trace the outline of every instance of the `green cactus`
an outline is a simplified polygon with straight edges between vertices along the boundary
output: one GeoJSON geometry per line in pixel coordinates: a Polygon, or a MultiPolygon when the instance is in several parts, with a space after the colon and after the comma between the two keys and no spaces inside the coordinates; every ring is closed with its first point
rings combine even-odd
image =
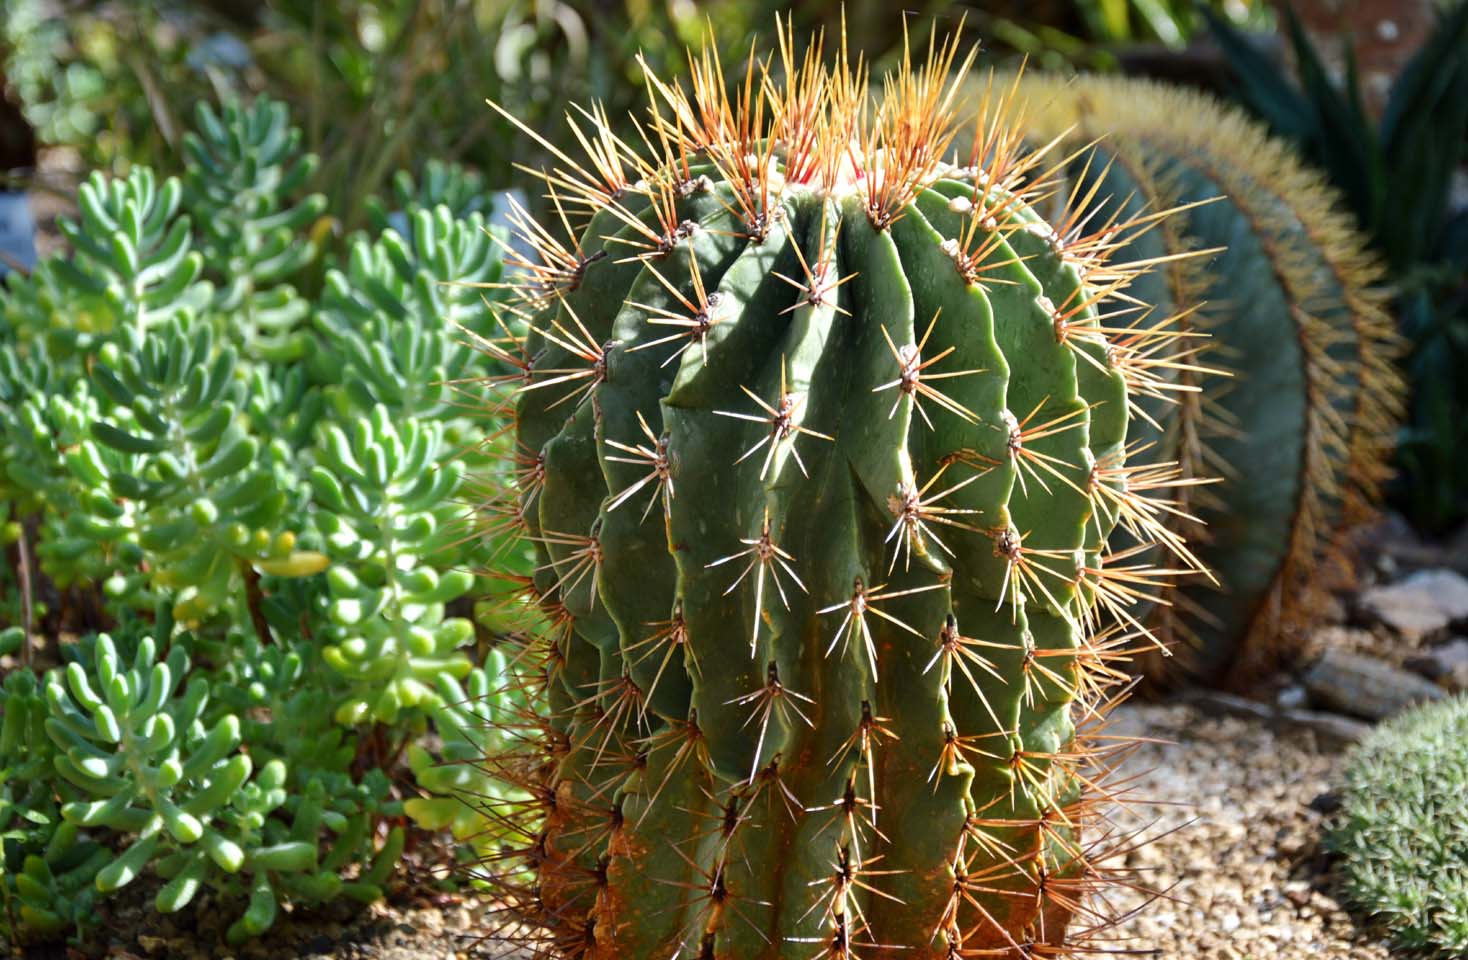
{"type": "Polygon", "coordinates": [[[516,425],[523,460],[516,499],[502,508],[520,520],[542,559],[532,585],[553,626],[532,643],[548,711],[541,751],[517,758],[545,825],[528,846],[537,881],[503,883],[542,922],[555,957],[851,958],[877,945],[908,957],[1023,956],[1081,946],[1107,925],[1072,905],[1106,881],[1107,837],[1091,829],[1105,752],[1079,721],[1098,719],[1124,636],[1097,623],[1167,571],[1146,570],[1105,546],[1118,512],[1102,487],[1124,487],[1127,422],[1167,351],[1144,324],[1112,335],[1099,301],[1125,288],[1134,271],[1104,262],[1109,238],[1063,238],[1036,214],[1020,184],[1039,167],[1022,153],[1000,96],[982,110],[972,141],[957,139],[953,95],[966,69],[952,40],[921,68],[905,60],[869,117],[864,74],[785,47],[786,87],[747,78],[731,101],[710,57],[695,62],[693,93],[658,82],[647,139],[663,152],[642,158],[601,129],[591,163],[565,163],[546,175],[553,197],[591,209],[590,223],[574,237],[520,223],[542,258],[521,286],[530,322],[516,425]]]}
{"type": "Polygon", "coordinates": [[[1400,345],[1380,286],[1383,272],[1328,184],[1257,123],[1203,95],[1142,81],[1101,77],[1064,78],[1030,74],[1020,83],[1036,144],[1058,137],[1072,149],[1100,138],[1096,157],[1073,163],[1058,202],[1074,201],[1065,218],[1098,222],[1146,206],[1190,205],[1187,210],[1118,253],[1118,260],[1163,259],[1142,299],[1183,317],[1173,330],[1184,337],[1208,334],[1217,346],[1204,354],[1207,366],[1228,376],[1206,377],[1208,390],[1199,395],[1200,375],[1183,370],[1169,385],[1167,402],[1152,402],[1148,419],[1134,419],[1129,443],[1155,443],[1161,460],[1178,461],[1185,476],[1218,475],[1222,483],[1181,489],[1167,523],[1180,535],[1185,533],[1218,583],[1185,582],[1160,593],[1148,626],[1180,656],[1148,655],[1141,664],[1153,679],[1179,679],[1183,667],[1203,679],[1240,685],[1297,655],[1330,592],[1352,582],[1349,530],[1373,516],[1402,408],[1402,381],[1394,366],[1400,345]],[[1166,260],[1181,253],[1207,249],[1206,257],[1166,260]]]}

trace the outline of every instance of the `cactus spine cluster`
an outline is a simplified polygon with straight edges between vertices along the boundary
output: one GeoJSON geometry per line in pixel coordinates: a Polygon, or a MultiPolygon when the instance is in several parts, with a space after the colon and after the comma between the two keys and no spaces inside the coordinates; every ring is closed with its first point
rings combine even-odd
{"type": "Polygon", "coordinates": [[[1098,138],[1097,154],[1067,173],[1080,188],[1064,195],[1086,197],[1092,216],[1118,216],[1140,203],[1188,208],[1118,254],[1118,259],[1175,257],[1148,278],[1142,299],[1179,315],[1179,332],[1207,331],[1206,367],[1229,378],[1179,371],[1178,384],[1209,388],[1177,393],[1177,401],[1133,422],[1133,440],[1157,443],[1163,458],[1178,461],[1185,475],[1217,474],[1221,484],[1181,486],[1168,524],[1189,539],[1217,582],[1184,581],[1170,587],[1148,621],[1158,638],[1182,655],[1167,660],[1151,653],[1141,663],[1153,678],[1176,677],[1179,664],[1208,679],[1242,683],[1298,653],[1328,593],[1351,582],[1348,531],[1373,515],[1403,404],[1398,340],[1379,285],[1383,272],[1329,186],[1258,124],[1207,96],[1126,78],[1027,76],[1020,91],[1033,113],[1032,136],[1039,144],[1058,136],[1072,148],[1098,138]]]}
{"type": "Polygon", "coordinates": [[[864,69],[781,45],[779,62],[752,64],[730,94],[712,55],[696,60],[691,91],[652,79],[647,157],[614,136],[595,110],[579,115],[589,162],[562,156],[545,177],[556,216],[543,225],[518,215],[521,237],[536,248],[517,289],[527,333],[517,353],[518,485],[498,510],[535,542],[541,565],[522,591],[549,612],[550,630],[526,639],[516,682],[537,695],[540,712],[516,722],[525,748],[496,761],[532,798],[497,815],[520,825],[533,876],[508,865],[499,881],[511,904],[499,932],[535,943],[544,957],[847,958],[898,948],[907,958],[1069,956],[1109,926],[1090,896],[1116,878],[1110,856],[1128,846],[1102,820],[1118,744],[1093,736],[1137,634],[1124,608],[1177,570],[1148,568],[1106,546],[1119,517],[1145,545],[1156,539],[1168,466],[1127,464],[1126,430],[1138,398],[1170,390],[1173,336],[1161,321],[1107,308],[1145,266],[1108,264],[1110,248],[1156,219],[1050,225],[1030,205],[1050,161],[1026,150],[1006,92],[995,91],[961,140],[954,99],[968,66],[955,40],[930,44],[926,65],[905,61],[872,99],[864,69]]]}

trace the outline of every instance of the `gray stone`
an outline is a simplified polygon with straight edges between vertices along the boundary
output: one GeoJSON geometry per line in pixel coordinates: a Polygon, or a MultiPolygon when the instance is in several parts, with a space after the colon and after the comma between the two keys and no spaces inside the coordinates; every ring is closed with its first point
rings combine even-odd
{"type": "Polygon", "coordinates": [[[1468,639],[1456,638],[1447,643],[1427,649],[1405,661],[1404,666],[1431,680],[1441,681],[1468,667],[1468,639]]]}
{"type": "Polygon", "coordinates": [[[1359,603],[1365,613],[1402,635],[1410,637],[1422,637],[1443,631],[1456,621],[1468,619],[1468,579],[1447,568],[1420,571],[1390,585],[1370,588],[1361,594],[1359,603]]]}
{"type": "Polygon", "coordinates": [[[1274,717],[1274,709],[1271,705],[1220,691],[1210,690],[1194,690],[1186,693],[1186,699],[1203,713],[1212,716],[1223,715],[1268,721],[1274,717]]]}
{"type": "Polygon", "coordinates": [[[1303,681],[1313,704],[1331,710],[1370,720],[1380,720],[1393,715],[1413,704],[1442,698],[1447,695],[1443,689],[1416,674],[1367,656],[1335,650],[1328,650],[1306,670],[1303,681]]]}
{"type": "Polygon", "coordinates": [[[1306,710],[1285,710],[1279,714],[1278,723],[1282,726],[1312,730],[1320,740],[1338,747],[1355,743],[1371,730],[1370,724],[1338,714],[1306,710]]]}

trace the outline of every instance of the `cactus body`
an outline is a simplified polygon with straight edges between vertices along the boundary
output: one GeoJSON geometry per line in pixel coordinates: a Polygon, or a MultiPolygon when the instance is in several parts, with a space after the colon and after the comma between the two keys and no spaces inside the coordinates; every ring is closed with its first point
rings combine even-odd
{"type": "Polygon", "coordinates": [[[967,167],[939,162],[952,135],[943,78],[952,45],[929,68],[900,72],[877,119],[864,127],[865,93],[848,71],[822,72],[817,54],[783,94],[747,92],[732,106],[715,93],[716,66],[705,60],[692,96],[661,86],[666,151],[654,162],[615,155],[642,175],[593,183],[550,173],[550,183],[594,209],[580,234],[554,245],[522,218],[522,232],[542,249],[522,291],[530,307],[516,429],[524,468],[512,510],[542,554],[533,586],[555,627],[535,642],[547,706],[542,752],[522,762],[523,784],[541,799],[543,830],[527,843],[538,878],[521,903],[547,929],[550,956],[726,958],[853,957],[878,944],[912,957],[1027,956],[1035,944],[1062,945],[1073,910],[1104,877],[1086,770],[1097,758],[1076,722],[1096,715],[1110,640],[1094,631],[1098,597],[1117,596],[1103,552],[1117,513],[1099,488],[1118,489],[1137,356],[1100,332],[1101,258],[1083,244],[1068,249],[1015,189],[1027,172],[997,105],[981,118],[967,167]],[[777,121],[768,133],[751,120],[763,109],[777,121]]]}
{"type": "Polygon", "coordinates": [[[1153,679],[1177,678],[1179,665],[1204,679],[1240,684],[1298,653],[1324,598],[1351,581],[1348,529],[1373,515],[1402,404],[1396,335],[1380,288],[1381,271],[1328,186],[1258,125],[1210,98],[1152,83],[1092,76],[1069,80],[1032,74],[1020,83],[1037,144],[1061,135],[1074,147],[1100,137],[1097,157],[1070,170],[1097,209],[1114,212],[1149,203],[1162,207],[1195,204],[1117,254],[1128,261],[1207,249],[1206,256],[1171,261],[1149,278],[1140,298],[1182,316],[1181,328],[1212,334],[1206,365],[1229,377],[1211,377],[1205,394],[1187,393],[1201,378],[1185,371],[1173,403],[1151,407],[1155,425],[1140,417],[1132,422],[1132,441],[1157,443],[1159,459],[1180,461],[1184,475],[1216,474],[1221,484],[1182,489],[1171,525],[1186,534],[1218,583],[1191,580],[1162,593],[1149,623],[1181,655],[1171,660],[1149,655],[1142,663],[1153,679]],[[1190,513],[1207,525],[1201,528],[1180,515],[1190,513]]]}

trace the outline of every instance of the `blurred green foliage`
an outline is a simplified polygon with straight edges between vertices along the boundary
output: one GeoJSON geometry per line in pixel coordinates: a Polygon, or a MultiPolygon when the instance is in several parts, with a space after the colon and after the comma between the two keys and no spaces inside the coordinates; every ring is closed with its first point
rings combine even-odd
{"type": "Polygon", "coordinates": [[[1118,66],[1117,49],[1124,46],[1155,45],[1179,51],[1206,28],[1205,10],[1230,23],[1253,29],[1264,28],[1272,22],[1272,6],[1265,0],[969,0],[951,8],[950,16],[966,15],[988,47],[1025,56],[1044,69],[1115,70],[1118,66]]]}
{"type": "MultiPolygon", "coordinates": [[[[516,163],[541,167],[550,156],[483,103],[492,98],[563,148],[571,145],[561,116],[570,103],[603,102],[610,117],[623,118],[641,102],[643,78],[636,57],[643,56],[666,78],[686,74],[686,47],[701,44],[713,23],[725,69],[737,69],[757,35],[771,35],[777,16],[786,19],[798,37],[822,29],[834,40],[844,28],[849,46],[879,62],[899,50],[904,22],[915,32],[967,23],[970,35],[997,54],[1018,53],[1050,60],[1060,57],[1096,69],[1115,65],[1109,45],[1140,42],[1181,45],[1201,23],[1191,0],[1099,0],[952,4],[928,0],[898,6],[874,2],[740,0],[345,0],[325,4],[314,0],[159,0],[150,4],[109,0],[9,0],[0,16],[0,50],[9,82],[44,143],[73,145],[87,166],[125,173],[129,164],[145,163],[164,173],[177,172],[178,142],[195,101],[262,92],[287,103],[305,127],[305,147],[323,159],[310,181],[349,229],[363,225],[367,198],[389,193],[389,181],[399,169],[418,169],[426,157],[475,167],[494,188],[514,182],[516,163]]],[[[1232,21],[1258,23],[1265,0],[1208,0],[1232,21]]]]}
{"type": "MultiPolygon", "coordinates": [[[[80,148],[87,166],[123,172],[134,162],[176,173],[178,142],[193,102],[263,92],[287,103],[303,124],[306,148],[323,159],[310,182],[349,229],[363,225],[367,198],[386,194],[397,170],[421,168],[426,157],[471,165],[494,187],[511,183],[516,163],[540,166],[548,156],[484,104],[487,97],[506,105],[535,129],[559,131],[569,102],[604,101],[611,116],[625,116],[642,93],[638,53],[671,74],[680,74],[686,45],[699,43],[709,23],[718,23],[720,48],[728,62],[738,62],[756,32],[768,32],[786,5],[767,0],[568,2],[564,0],[299,0],[130,3],[95,0],[10,0],[0,18],[7,76],[43,142],[80,148]]],[[[840,5],[833,0],[796,11],[798,29],[834,20],[840,5]]]]}
{"type": "Polygon", "coordinates": [[[1214,32],[1235,70],[1238,99],[1278,133],[1295,142],[1341,192],[1368,237],[1390,268],[1400,326],[1411,347],[1404,366],[1410,386],[1409,416],[1397,450],[1402,475],[1394,497],[1417,525],[1438,532],[1468,517],[1468,445],[1461,442],[1468,419],[1468,247],[1468,206],[1452,204],[1454,184],[1468,169],[1468,4],[1460,0],[1443,12],[1436,31],[1398,76],[1379,119],[1366,112],[1349,45],[1345,45],[1345,83],[1335,81],[1292,14],[1285,17],[1297,77],[1259,52],[1248,37],[1217,17],[1210,18],[1214,32]]]}

